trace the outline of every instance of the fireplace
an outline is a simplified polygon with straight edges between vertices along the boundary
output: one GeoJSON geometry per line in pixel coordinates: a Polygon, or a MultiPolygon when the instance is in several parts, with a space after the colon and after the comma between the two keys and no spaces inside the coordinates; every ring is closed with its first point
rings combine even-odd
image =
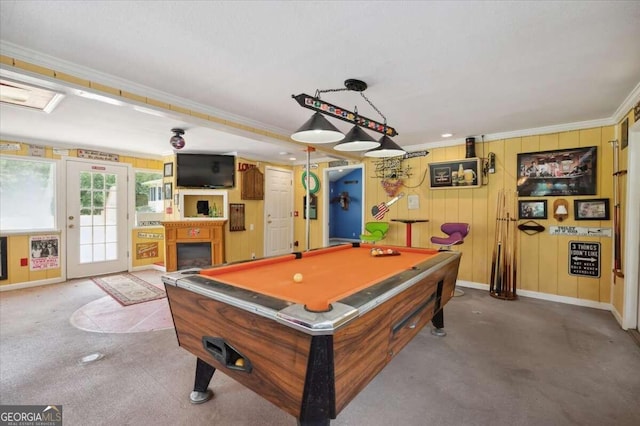
{"type": "Polygon", "coordinates": [[[165,266],[167,273],[195,266],[202,267],[224,263],[224,226],[227,220],[187,220],[185,221],[172,221],[162,222],[165,229],[165,266]]]}
{"type": "Polygon", "coordinates": [[[180,270],[196,267],[204,268],[211,265],[211,243],[194,243],[191,242],[187,243],[176,243],[177,257],[176,261],[177,263],[177,269],[180,270]]]}

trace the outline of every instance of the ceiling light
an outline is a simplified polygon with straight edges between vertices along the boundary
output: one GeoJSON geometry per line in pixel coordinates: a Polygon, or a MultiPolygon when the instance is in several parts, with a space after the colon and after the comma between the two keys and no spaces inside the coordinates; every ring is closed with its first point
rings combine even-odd
{"type": "Polygon", "coordinates": [[[300,142],[311,143],[333,143],[344,139],[345,135],[334,126],[318,112],[315,112],[309,120],[302,125],[296,132],[291,135],[292,139],[300,142]]]}
{"type": "Polygon", "coordinates": [[[406,151],[399,146],[388,136],[384,135],[380,140],[380,146],[369,151],[364,154],[365,156],[369,157],[384,158],[389,157],[393,157],[406,154],[406,151]]]}
{"type": "Polygon", "coordinates": [[[186,132],[182,129],[176,128],[170,130],[175,134],[170,138],[170,144],[171,144],[173,148],[178,150],[183,148],[185,145],[185,141],[183,137],[181,136],[186,132]]]}
{"type": "Polygon", "coordinates": [[[296,159],[296,157],[289,157],[290,162],[291,161],[295,161],[296,159]]]}
{"type": "Polygon", "coordinates": [[[79,90],[75,93],[81,97],[94,100],[113,105],[120,106],[126,105],[122,101],[109,97],[101,95],[95,93],[79,90]]]}
{"type": "Polygon", "coordinates": [[[377,147],[381,144],[358,126],[356,124],[345,136],[344,140],[337,144],[334,149],[338,151],[362,151],[372,149],[377,147]]]}
{"type": "Polygon", "coordinates": [[[364,81],[353,79],[347,79],[344,83],[344,88],[337,89],[317,90],[314,97],[305,94],[291,95],[301,106],[315,111],[314,115],[296,132],[291,136],[295,140],[308,143],[323,143],[340,142],[333,147],[338,151],[366,151],[377,147],[381,144],[362,129],[374,131],[390,137],[398,134],[393,127],[387,125],[386,118],[376,106],[362,93],[368,86],[364,81]],[[346,109],[326,102],[320,99],[320,94],[338,91],[353,91],[360,92],[361,97],[383,118],[384,122],[378,122],[369,118],[359,115],[356,107],[353,112],[346,109]],[[323,115],[345,121],[355,125],[343,138],[338,138],[338,130],[325,119],[323,115]],[[330,137],[332,131],[334,138],[330,137]]]}
{"type": "Polygon", "coordinates": [[[451,137],[454,135],[451,133],[444,133],[440,135],[442,136],[440,137],[447,138],[451,137]]]}
{"type": "Polygon", "coordinates": [[[0,80],[0,101],[7,104],[24,107],[49,113],[55,108],[64,97],[64,94],[40,87],[30,85],[5,79],[0,80]]]}
{"type": "Polygon", "coordinates": [[[151,115],[165,118],[169,116],[163,112],[156,110],[139,106],[136,105],[132,108],[136,111],[150,115],[151,115]]]}

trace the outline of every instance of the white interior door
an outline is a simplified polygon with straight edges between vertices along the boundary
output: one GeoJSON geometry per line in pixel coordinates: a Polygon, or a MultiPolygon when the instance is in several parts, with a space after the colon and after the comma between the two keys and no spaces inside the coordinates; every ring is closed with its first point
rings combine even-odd
{"type": "Polygon", "coordinates": [[[293,217],[292,213],[293,207],[293,176],[291,171],[267,167],[265,171],[265,244],[264,256],[271,256],[291,253],[293,248],[293,217]]]}
{"type": "Polygon", "coordinates": [[[66,259],[67,263],[67,278],[75,278],[124,271],[128,269],[128,208],[127,181],[129,167],[120,164],[98,163],[69,159],[66,162],[66,184],[67,202],[65,219],[66,223],[67,247],[66,259]]]}

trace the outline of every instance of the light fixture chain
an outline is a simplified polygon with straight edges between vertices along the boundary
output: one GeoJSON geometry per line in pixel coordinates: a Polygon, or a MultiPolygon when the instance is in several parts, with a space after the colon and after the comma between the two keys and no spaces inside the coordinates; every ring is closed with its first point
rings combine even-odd
{"type": "Polygon", "coordinates": [[[365,96],[363,92],[360,92],[360,94],[369,104],[384,120],[384,124],[386,127],[387,121],[387,119],[381,111],[365,96]]]}
{"type": "MultiPolygon", "coordinates": [[[[318,95],[321,93],[338,92],[343,91],[347,91],[350,89],[344,88],[337,88],[335,89],[328,89],[316,90],[316,94],[318,95]]],[[[315,97],[320,97],[318,96],[317,96],[315,97]]]]}

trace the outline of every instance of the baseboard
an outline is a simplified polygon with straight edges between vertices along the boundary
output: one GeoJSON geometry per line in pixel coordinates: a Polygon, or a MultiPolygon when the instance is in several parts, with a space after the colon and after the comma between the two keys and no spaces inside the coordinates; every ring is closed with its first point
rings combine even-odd
{"type": "Polygon", "coordinates": [[[135,267],[131,267],[130,272],[142,271],[147,270],[157,270],[162,272],[166,272],[166,268],[162,265],[152,264],[148,265],[146,265],[135,267]]]}
{"type": "Polygon", "coordinates": [[[628,332],[639,347],[640,347],[640,334],[637,329],[629,329],[628,332]]]}
{"type": "MultiPolygon", "coordinates": [[[[527,297],[544,300],[562,303],[593,308],[610,311],[614,312],[614,315],[621,325],[621,320],[616,315],[614,309],[610,303],[606,303],[564,296],[543,293],[527,290],[516,289],[517,295],[527,297]]],[[[457,280],[457,286],[464,287],[489,291],[489,285],[485,284],[461,280],[457,280]]]]}
{"type": "Polygon", "coordinates": [[[56,278],[46,279],[44,280],[32,281],[20,283],[4,285],[0,286],[0,292],[8,291],[27,288],[35,287],[60,283],[67,281],[61,277],[56,278]]]}
{"type": "Polygon", "coordinates": [[[622,316],[615,307],[616,306],[611,305],[611,311],[614,317],[618,322],[621,327],[626,330],[627,329],[623,327],[623,320],[622,316]]]}

